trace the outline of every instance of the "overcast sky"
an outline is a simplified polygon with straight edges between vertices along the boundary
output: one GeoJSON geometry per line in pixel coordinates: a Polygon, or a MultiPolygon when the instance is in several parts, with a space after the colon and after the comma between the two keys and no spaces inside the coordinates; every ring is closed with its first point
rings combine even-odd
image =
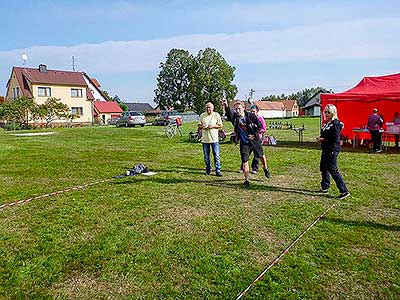
{"type": "Polygon", "coordinates": [[[38,1],[0,0],[0,26],[1,30],[0,57],[0,95],[4,95],[12,66],[22,66],[22,53],[29,55],[25,66],[36,67],[43,62],[49,69],[72,70],[72,56],[75,57],[77,70],[86,72],[97,79],[105,90],[129,102],[152,102],[160,62],[164,61],[169,50],[173,48],[187,49],[195,56],[200,49],[212,47],[221,53],[229,64],[236,67],[235,82],[239,89],[237,98],[246,99],[250,89],[255,89],[255,100],[270,94],[291,93],[306,88],[321,86],[339,92],[349,89],[365,76],[400,73],[400,1],[391,0],[347,1],[259,1],[255,0],[239,1],[182,1],[109,1],[98,0],[74,1],[56,1],[44,0],[38,1]]]}

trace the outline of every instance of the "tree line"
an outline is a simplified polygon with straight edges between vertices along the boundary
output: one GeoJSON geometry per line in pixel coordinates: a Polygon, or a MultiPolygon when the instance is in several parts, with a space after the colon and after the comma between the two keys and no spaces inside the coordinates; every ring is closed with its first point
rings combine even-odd
{"type": "Polygon", "coordinates": [[[289,95],[285,95],[284,93],[280,95],[271,95],[263,97],[261,100],[266,101],[273,101],[292,100],[296,100],[299,107],[300,107],[304,106],[309,99],[315,94],[320,91],[323,93],[328,93],[333,92],[321,87],[314,87],[312,88],[307,88],[301,91],[296,92],[289,95]]]}

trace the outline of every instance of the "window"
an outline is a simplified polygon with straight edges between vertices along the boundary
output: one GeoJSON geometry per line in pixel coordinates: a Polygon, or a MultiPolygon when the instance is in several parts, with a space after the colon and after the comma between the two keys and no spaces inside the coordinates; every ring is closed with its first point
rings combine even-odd
{"type": "Polygon", "coordinates": [[[44,96],[51,97],[51,88],[49,87],[38,87],[38,96],[44,96]]]}
{"type": "Polygon", "coordinates": [[[13,93],[13,100],[15,100],[19,98],[20,97],[19,92],[19,87],[16,87],[12,89],[13,93]]]}
{"type": "Polygon", "coordinates": [[[71,92],[71,97],[74,98],[81,98],[82,96],[82,89],[73,89],[72,87],[71,92]]]}
{"type": "Polygon", "coordinates": [[[72,107],[71,109],[71,113],[75,115],[79,115],[82,116],[83,114],[83,107],[72,107]]]}

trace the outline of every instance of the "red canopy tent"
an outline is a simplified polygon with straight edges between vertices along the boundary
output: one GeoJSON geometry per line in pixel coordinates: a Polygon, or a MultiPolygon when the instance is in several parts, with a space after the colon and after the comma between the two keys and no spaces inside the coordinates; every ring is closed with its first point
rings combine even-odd
{"type": "Polygon", "coordinates": [[[321,106],[324,107],[328,104],[334,104],[338,110],[338,117],[345,125],[341,135],[349,139],[353,136],[353,128],[360,128],[366,126],[368,120],[368,116],[372,113],[373,108],[377,108],[379,113],[383,117],[385,122],[391,122],[393,118],[394,112],[400,112],[400,74],[396,74],[373,77],[365,77],[353,88],[345,92],[334,94],[321,94],[321,106]]]}

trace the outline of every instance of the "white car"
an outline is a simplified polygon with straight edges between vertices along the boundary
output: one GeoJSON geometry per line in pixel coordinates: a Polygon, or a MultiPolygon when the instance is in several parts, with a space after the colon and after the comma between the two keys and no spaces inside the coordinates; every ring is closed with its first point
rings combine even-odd
{"type": "Polygon", "coordinates": [[[122,113],[120,118],[116,121],[116,127],[120,127],[123,126],[128,127],[132,126],[139,125],[144,128],[146,121],[145,117],[142,113],[135,111],[128,111],[122,113]]]}

